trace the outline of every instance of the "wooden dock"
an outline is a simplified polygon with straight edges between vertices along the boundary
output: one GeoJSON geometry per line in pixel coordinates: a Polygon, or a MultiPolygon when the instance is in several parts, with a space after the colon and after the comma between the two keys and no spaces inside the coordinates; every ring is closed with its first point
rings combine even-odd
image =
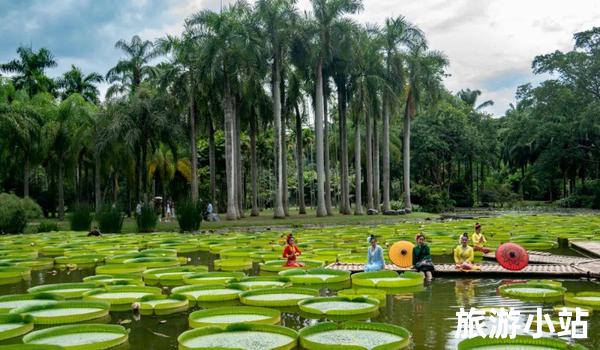
{"type": "MultiPolygon", "coordinates": [[[[529,264],[553,264],[565,265],[580,264],[590,262],[596,260],[591,258],[577,256],[555,255],[548,252],[534,251],[528,251],[529,259],[529,264]]],[[[496,259],[494,253],[488,253],[483,256],[485,260],[490,260],[495,261],[496,259]]]]}
{"type": "Polygon", "coordinates": [[[570,245],[577,250],[585,254],[595,258],[600,258],[600,241],[570,241],[570,245]]]}
{"type": "MultiPolygon", "coordinates": [[[[570,265],[564,264],[530,264],[525,269],[518,271],[513,271],[505,269],[498,264],[487,263],[481,264],[481,270],[465,271],[456,270],[455,264],[435,264],[434,276],[449,276],[474,277],[523,278],[591,278],[600,277],[600,262],[588,262],[581,264],[574,264],[570,265]]],[[[332,269],[350,271],[351,273],[362,272],[364,268],[364,264],[332,263],[326,267],[332,269]]],[[[414,270],[400,268],[394,265],[387,264],[385,269],[401,272],[414,270]]]]}

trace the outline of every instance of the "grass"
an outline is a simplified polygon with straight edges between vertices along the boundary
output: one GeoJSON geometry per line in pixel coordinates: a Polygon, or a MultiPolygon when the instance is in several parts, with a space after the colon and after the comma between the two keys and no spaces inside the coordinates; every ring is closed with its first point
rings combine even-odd
{"type": "MultiPolygon", "coordinates": [[[[392,216],[376,215],[342,215],[336,212],[333,216],[321,217],[316,217],[314,209],[307,209],[307,214],[303,215],[299,215],[296,209],[290,209],[290,216],[284,219],[274,219],[273,214],[271,210],[263,210],[258,217],[251,217],[249,210],[245,217],[239,220],[225,220],[225,214],[219,214],[221,221],[217,222],[209,222],[203,221],[199,230],[213,230],[226,229],[263,227],[275,227],[275,226],[296,228],[316,226],[359,225],[368,225],[391,224],[408,220],[414,220],[430,218],[434,219],[439,216],[436,214],[417,212],[405,215],[392,216]]],[[[171,220],[171,222],[159,222],[156,229],[157,232],[163,232],[178,231],[179,227],[176,220],[171,220]]],[[[123,225],[122,232],[137,232],[137,227],[134,218],[125,218],[123,225]]],[[[57,223],[59,230],[69,230],[69,224],[67,220],[60,221],[57,219],[47,219],[43,221],[57,223]]],[[[33,225],[29,225],[27,232],[33,232],[33,225]]],[[[92,225],[97,225],[95,220],[92,225]]]]}

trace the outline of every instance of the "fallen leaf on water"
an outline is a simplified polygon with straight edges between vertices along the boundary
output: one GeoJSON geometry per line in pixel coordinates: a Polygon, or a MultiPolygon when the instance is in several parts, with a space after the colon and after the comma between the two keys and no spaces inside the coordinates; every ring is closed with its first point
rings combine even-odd
{"type": "Polygon", "coordinates": [[[124,319],[126,320],[121,320],[117,323],[122,324],[128,324],[132,322],[130,319],[124,319]]]}
{"type": "Polygon", "coordinates": [[[158,336],[166,338],[170,338],[171,337],[162,333],[156,332],[149,329],[148,329],[150,332],[158,336]]]}

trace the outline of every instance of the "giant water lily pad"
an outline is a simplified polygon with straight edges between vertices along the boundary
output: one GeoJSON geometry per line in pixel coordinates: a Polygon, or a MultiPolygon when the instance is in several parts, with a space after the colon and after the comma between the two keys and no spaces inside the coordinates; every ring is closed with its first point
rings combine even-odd
{"type": "Polygon", "coordinates": [[[0,314],[9,313],[13,309],[30,306],[45,305],[53,304],[60,300],[64,300],[64,298],[60,296],[52,294],[40,293],[34,293],[32,294],[20,294],[0,296],[0,314]]]}
{"type": "Polygon", "coordinates": [[[57,295],[63,297],[67,299],[79,298],[85,293],[97,287],[97,285],[93,283],[61,283],[57,284],[49,284],[32,287],[28,289],[28,293],[47,293],[57,295]]]}
{"type": "Polygon", "coordinates": [[[299,333],[301,346],[307,350],[334,349],[361,349],[392,350],[405,348],[410,345],[410,333],[405,329],[401,327],[383,323],[349,322],[339,324],[328,322],[325,322],[304,328],[299,333]]]}
{"type": "Polygon", "coordinates": [[[12,310],[10,314],[15,314],[28,315],[32,316],[35,324],[60,324],[73,323],[91,320],[107,316],[109,313],[109,304],[104,302],[80,301],[62,301],[51,304],[45,305],[38,305],[28,306],[12,310]]]}
{"type": "Polygon", "coordinates": [[[356,286],[374,288],[401,288],[418,286],[423,284],[424,277],[423,274],[409,271],[399,274],[394,271],[385,270],[387,271],[367,272],[363,272],[352,275],[352,283],[356,286]]]}
{"type": "Polygon", "coordinates": [[[279,272],[279,276],[289,277],[293,284],[301,284],[305,285],[316,284],[328,284],[344,282],[350,280],[350,272],[331,269],[319,268],[314,269],[297,269],[287,270],[279,272]]]}
{"type": "Polygon", "coordinates": [[[219,259],[214,261],[214,266],[215,270],[230,271],[242,271],[251,269],[253,263],[251,259],[233,258],[227,259],[219,259]]]}
{"type": "MultiPolygon", "coordinates": [[[[269,260],[259,265],[260,271],[271,272],[278,272],[292,269],[296,269],[296,267],[292,267],[286,266],[287,260],[269,260]]],[[[318,268],[324,266],[324,262],[320,261],[308,260],[301,260],[298,262],[304,264],[304,268],[318,268]]]]}
{"type": "Polygon", "coordinates": [[[207,349],[216,348],[224,349],[228,348],[233,349],[258,350],[287,350],[295,348],[297,343],[297,334],[294,330],[284,327],[271,325],[255,324],[232,324],[224,328],[216,327],[203,327],[187,331],[178,336],[179,350],[207,349]]]}
{"type": "Polygon", "coordinates": [[[161,289],[153,287],[131,286],[106,286],[105,288],[95,289],[84,294],[82,299],[87,300],[103,301],[109,303],[111,310],[120,311],[130,309],[133,302],[139,302],[143,297],[151,295],[161,295],[161,289]]]}
{"type": "Polygon", "coordinates": [[[238,299],[243,290],[240,286],[232,285],[223,286],[221,285],[191,285],[187,286],[184,286],[173,288],[172,293],[184,295],[190,302],[210,302],[234,300],[238,299]]]}
{"type": "Polygon", "coordinates": [[[500,295],[514,298],[530,300],[549,301],[557,301],[562,299],[566,289],[562,287],[551,284],[531,283],[517,283],[500,286],[499,291],[500,295]]]}
{"type": "Polygon", "coordinates": [[[173,294],[167,297],[163,295],[150,295],[140,298],[140,311],[142,315],[165,315],[185,311],[189,308],[189,302],[185,295],[173,294]]]}
{"type": "Polygon", "coordinates": [[[319,296],[319,291],[315,289],[301,288],[273,288],[271,289],[267,289],[247,291],[241,294],[240,295],[240,301],[244,304],[254,306],[287,307],[291,307],[296,306],[299,301],[313,297],[319,296]]]}
{"type": "Polygon", "coordinates": [[[270,288],[279,288],[289,286],[290,282],[290,279],[286,277],[272,276],[254,276],[250,277],[246,277],[235,283],[235,285],[240,286],[244,290],[250,290],[270,288]]]}
{"type": "Polygon", "coordinates": [[[34,326],[33,319],[31,316],[27,316],[15,314],[9,315],[0,315],[0,340],[8,339],[22,335],[32,330],[34,326]]]}
{"type": "Polygon", "coordinates": [[[183,280],[185,284],[212,285],[220,284],[223,285],[233,282],[238,281],[246,275],[242,272],[206,272],[204,273],[197,273],[190,275],[184,276],[183,280]]]}
{"type": "Polygon", "coordinates": [[[184,284],[184,277],[189,276],[195,273],[208,271],[208,266],[189,266],[169,268],[159,268],[149,269],[143,272],[143,277],[146,284],[151,285],[162,284],[160,285],[173,286],[184,284]]]}
{"type": "Polygon", "coordinates": [[[584,291],[585,292],[571,293],[566,293],[564,297],[565,302],[567,305],[588,307],[594,310],[600,310],[600,292],[584,291]]]}
{"type": "Polygon", "coordinates": [[[128,338],[128,332],[124,327],[117,325],[87,324],[74,325],[60,326],[35,331],[23,337],[24,344],[39,344],[58,345],[67,350],[77,350],[81,349],[90,350],[99,350],[108,349],[117,346],[126,342],[128,338]]]}
{"type": "Polygon", "coordinates": [[[208,326],[222,326],[235,323],[248,323],[271,324],[275,324],[280,322],[280,312],[276,310],[267,308],[246,306],[238,306],[234,307],[224,307],[195,311],[189,315],[189,324],[191,328],[198,328],[208,326]]]}
{"type": "Polygon", "coordinates": [[[300,309],[300,310],[311,315],[342,316],[356,316],[358,315],[365,316],[377,311],[379,306],[379,301],[375,299],[360,297],[315,297],[313,298],[305,299],[297,303],[300,309]]]}

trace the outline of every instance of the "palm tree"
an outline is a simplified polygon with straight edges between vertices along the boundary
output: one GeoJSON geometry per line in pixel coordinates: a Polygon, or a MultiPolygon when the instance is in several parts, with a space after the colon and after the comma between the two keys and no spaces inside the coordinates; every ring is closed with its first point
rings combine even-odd
{"type": "Polygon", "coordinates": [[[436,99],[442,89],[441,82],[444,72],[444,67],[448,64],[448,60],[441,52],[435,51],[427,51],[427,43],[424,41],[418,45],[412,47],[407,57],[408,76],[406,90],[406,95],[403,136],[403,175],[404,205],[407,212],[412,210],[410,187],[410,146],[411,120],[416,116],[419,105],[426,97],[432,100],[436,99]]]}
{"type": "Polygon", "coordinates": [[[477,111],[479,111],[484,108],[490,106],[494,105],[494,101],[490,100],[487,100],[477,106],[477,98],[481,95],[481,91],[476,89],[477,90],[472,90],[468,88],[467,89],[461,90],[456,95],[465,103],[470,107],[477,111]]]}
{"type": "Polygon", "coordinates": [[[252,49],[260,47],[261,41],[255,30],[247,26],[250,9],[246,3],[239,2],[220,13],[204,10],[192,16],[188,22],[197,38],[202,39],[204,43],[200,56],[200,60],[209,79],[216,83],[221,84],[222,89],[224,117],[227,189],[227,219],[236,219],[240,217],[238,198],[238,174],[238,163],[235,155],[236,143],[235,136],[239,130],[236,126],[235,107],[238,84],[238,73],[243,65],[249,66],[256,65],[259,58],[250,53],[252,49]]]}
{"type": "Polygon", "coordinates": [[[284,176],[284,157],[287,157],[287,152],[284,152],[285,146],[283,139],[283,130],[281,116],[282,108],[281,103],[282,99],[281,92],[282,80],[281,82],[282,70],[282,65],[289,40],[291,26],[295,12],[295,0],[259,0],[256,6],[257,13],[260,19],[265,35],[268,39],[271,63],[271,88],[272,92],[275,151],[276,179],[276,190],[274,212],[274,218],[285,218],[284,205],[284,189],[284,181],[288,181],[284,176]]]}
{"type": "Polygon", "coordinates": [[[80,69],[74,65],[72,65],[70,70],[64,73],[62,78],[58,78],[56,86],[61,90],[61,98],[66,99],[70,94],[77,93],[84,97],[89,102],[97,104],[99,100],[98,101],[99,89],[94,85],[103,81],[103,77],[97,73],[92,73],[84,75],[80,69]]]}
{"type": "Polygon", "coordinates": [[[311,0],[314,15],[316,22],[318,33],[319,50],[316,58],[315,101],[315,122],[317,177],[317,216],[323,216],[328,215],[325,200],[325,172],[330,170],[324,168],[324,141],[323,125],[324,119],[324,90],[323,67],[331,58],[331,28],[334,22],[344,15],[355,13],[362,9],[362,1],[358,0],[311,0]]]}
{"type": "Polygon", "coordinates": [[[20,59],[14,59],[6,63],[0,65],[0,71],[16,74],[12,79],[14,85],[17,90],[25,90],[31,97],[41,92],[51,92],[54,86],[53,81],[45,75],[45,69],[57,66],[57,64],[51,52],[45,48],[41,48],[36,52],[30,47],[18,47],[17,52],[20,59]]]}
{"type": "Polygon", "coordinates": [[[416,27],[410,23],[403,17],[400,16],[395,18],[387,18],[381,36],[385,58],[385,74],[386,82],[389,88],[383,93],[383,117],[382,144],[383,148],[382,153],[382,176],[383,198],[383,212],[387,211],[391,209],[390,204],[390,126],[390,116],[398,108],[399,102],[398,98],[404,89],[405,81],[405,72],[403,54],[405,49],[412,47],[421,43],[424,39],[424,34],[416,27]]]}
{"type": "Polygon", "coordinates": [[[156,71],[154,67],[149,65],[150,61],[159,56],[161,52],[155,49],[154,44],[148,40],[143,41],[139,36],[134,35],[129,43],[124,40],[120,40],[115,43],[115,48],[122,50],[128,58],[119,60],[115,67],[111,68],[106,75],[106,81],[113,84],[109,88],[106,93],[108,98],[120,94],[133,94],[145,80],[156,76],[156,71]]]}

